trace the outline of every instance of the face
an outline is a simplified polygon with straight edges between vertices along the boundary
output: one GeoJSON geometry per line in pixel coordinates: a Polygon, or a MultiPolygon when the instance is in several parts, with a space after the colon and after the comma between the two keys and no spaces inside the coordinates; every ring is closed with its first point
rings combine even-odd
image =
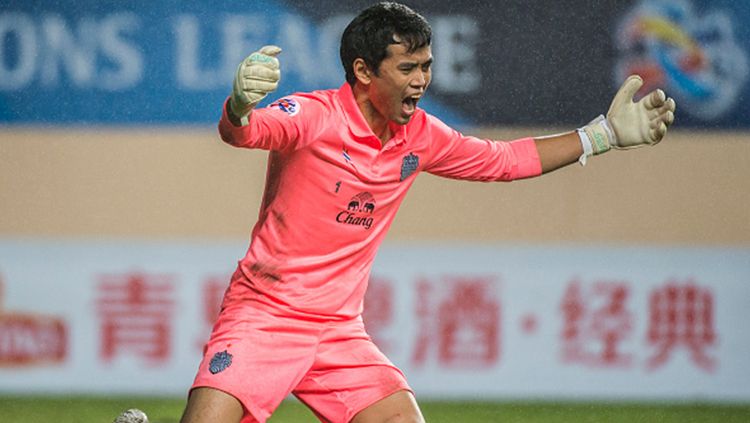
{"type": "Polygon", "coordinates": [[[411,53],[401,44],[393,44],[388,47],[389,54],[380,64],[378,75],[371,74],[371,82],[368,93],[375,112],[387,120],[402,125],[407,123],[415,112],[417,104],[426,91],[431,79],[431,65],[433,61],[430,46],[426,46],[411,53]]]}

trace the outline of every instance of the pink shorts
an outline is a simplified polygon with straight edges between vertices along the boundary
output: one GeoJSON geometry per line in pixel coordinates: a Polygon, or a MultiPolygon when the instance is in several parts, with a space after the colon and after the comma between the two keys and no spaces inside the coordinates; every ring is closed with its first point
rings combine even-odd
{"type": "Polygon", "coordinates": [[[400,390],[410,390],[402,372],[391,363],[366,334],[362,320],[316,322],[275,315],[268,306],[253,300],[225,308],[219,317],[209,341],[192,388],[209,387],[231,394],[241,402],[245,409],[244,423],[257,421],[264,422],[291,392],[311,409],[322,421],[348,422],[360,411],[372,404],[400,390]]]}

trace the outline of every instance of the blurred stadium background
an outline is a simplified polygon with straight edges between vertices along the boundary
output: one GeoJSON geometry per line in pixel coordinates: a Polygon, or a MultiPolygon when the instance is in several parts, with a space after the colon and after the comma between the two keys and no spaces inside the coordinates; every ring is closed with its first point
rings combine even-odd
{"type": "MultiPolygon", "coordinates": [[[[748,421],[750,417],[750,333],[745,326],[750,317],[750,105],[750,3],[715,0],[574,1],[560,2],[436,0],[405,2],[428,17],[433,26],[434,80],[423,107],[467,133],[501,140],[575,129],[606,110],[614,92],[627,73],[641,73],[648,89],[659,86],[678,101],[677,123],[659,147],[609,154],[537,179],[503,184],[457,182],[421,175],[403,206],[374,268],[364,319],[377,342],[407,374],[431,421],[748,421]]],[[[369,2],[273,0],[209,2],[71,1],[7,1],[0,4],[0,413],[6,422],[106,422],[127,407],[141,407],[157,422],[177,421],[221,294],[246,244],[262,195],[266,152],[233,149],[220,142],[215,127],[237,63],[248,53],[269,42],[282,46],[282,81],[277,98],[298,91],[338,87],[344,81],[337,54],[342,27],[369,2]]],[[[273,419],[279,422],[313,421],[312,415],[291,401],[273,419]]]]}

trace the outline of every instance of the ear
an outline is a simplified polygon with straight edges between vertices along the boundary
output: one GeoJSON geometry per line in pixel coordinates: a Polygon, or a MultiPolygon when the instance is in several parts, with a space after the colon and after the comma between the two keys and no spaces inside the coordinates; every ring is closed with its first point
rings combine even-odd
{"type": "Polygon", "coordinates": [[[353,63],[353,71],[355,76],[359,82],[365,85],[370,85],[372,78],[372,73],[368,66],[362,58],[356,58],[353,63]]]}

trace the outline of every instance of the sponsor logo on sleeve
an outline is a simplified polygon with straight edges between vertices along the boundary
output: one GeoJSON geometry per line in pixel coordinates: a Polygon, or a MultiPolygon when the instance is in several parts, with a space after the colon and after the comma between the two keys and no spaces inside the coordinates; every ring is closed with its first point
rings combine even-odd
{"type": "Polygon", "coordinates": [[[301,107],[299,103],[293,98],[287,97],[275,101],[268,106],[270,108],[277,108],[290,116],[293,116],[299,113],[301,107]]]}

